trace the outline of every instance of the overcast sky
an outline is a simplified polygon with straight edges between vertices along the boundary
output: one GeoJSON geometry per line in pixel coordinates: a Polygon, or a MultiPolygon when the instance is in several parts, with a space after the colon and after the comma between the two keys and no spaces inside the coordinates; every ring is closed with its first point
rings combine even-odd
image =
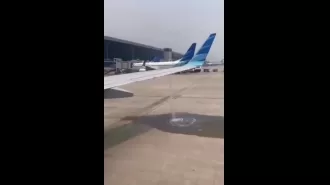
{"type": "Polygon", "coordinates": [[[217,35],[208,57],[209,61],[221,60],[224,56],[224,0],[136,0],[104,0],[104,35],[132,41],[161,48],[169,47],[178,52],[184,53],[193,42],[197,42],[197,50],[211,33],[215,32],[217,35]]]}

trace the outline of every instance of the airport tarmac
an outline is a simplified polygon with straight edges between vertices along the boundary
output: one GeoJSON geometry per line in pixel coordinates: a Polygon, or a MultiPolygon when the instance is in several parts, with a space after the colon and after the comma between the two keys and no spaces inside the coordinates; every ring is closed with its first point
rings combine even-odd
{"type": "Polygon", "coordinates": [[[207,73],[190,73],[167,76],[126,85],[120,87],[135,93],[133,97],[114,99],[104,99],[104,180],[106,185],[166,185],[186,185],[190,184],[199,185],[223,185],[224,165],[224,108],[223,73],[219,71],[207,73]],[[169,123],[171,116],[171,110],[175,112],[176,117],[194,120],[190,125],[174,125],[169,123]],[[169,97],[173,93],[173,100],[169,97]],[[172,89],[168,88],[171,83],[172,89]]]}

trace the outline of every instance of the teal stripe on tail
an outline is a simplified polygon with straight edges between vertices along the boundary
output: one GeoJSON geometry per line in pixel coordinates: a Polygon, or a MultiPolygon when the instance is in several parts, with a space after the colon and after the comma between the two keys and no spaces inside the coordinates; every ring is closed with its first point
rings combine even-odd
{"type": "Polygon", "coordinates": [[[194,57],[189,61],[187,65],[192,65],[198,67],[203,65],[211,48],[211,47],[216,36],[216,33],[212,33],[204,43],[200,49],[198,51],[194,57]]]}

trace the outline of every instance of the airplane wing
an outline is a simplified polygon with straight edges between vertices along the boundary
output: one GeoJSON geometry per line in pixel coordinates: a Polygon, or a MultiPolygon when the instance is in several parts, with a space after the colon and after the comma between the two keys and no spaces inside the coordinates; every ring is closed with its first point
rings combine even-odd
{"type": "Polygon", "coordinates": [[[184,66],[166,69],[148,71],[144,72],[139,72],[126,74],[104,77],[104,89],[114,88],[120,86],[128,84],[135,82],[142,81],[146,80],[160,77],[171,74],[195,68],[197,66],[193,65],[184,65],[184,66]]]}

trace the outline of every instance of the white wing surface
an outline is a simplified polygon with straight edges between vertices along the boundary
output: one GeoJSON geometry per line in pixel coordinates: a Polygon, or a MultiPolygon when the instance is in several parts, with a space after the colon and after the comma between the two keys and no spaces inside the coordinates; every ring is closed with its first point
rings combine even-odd
{"type": "Polygon", "coordinates": [[[184,66],[166,69],[148,71],[144,72],[139,72],[126,74],[104,77],[104,89],[107,89],[116,87],[128,84],[135,82],[142,81],[155,78],[160,77],[171,74],[195,68],[195,66],[191,65],[186,65],[184,66]]]}

